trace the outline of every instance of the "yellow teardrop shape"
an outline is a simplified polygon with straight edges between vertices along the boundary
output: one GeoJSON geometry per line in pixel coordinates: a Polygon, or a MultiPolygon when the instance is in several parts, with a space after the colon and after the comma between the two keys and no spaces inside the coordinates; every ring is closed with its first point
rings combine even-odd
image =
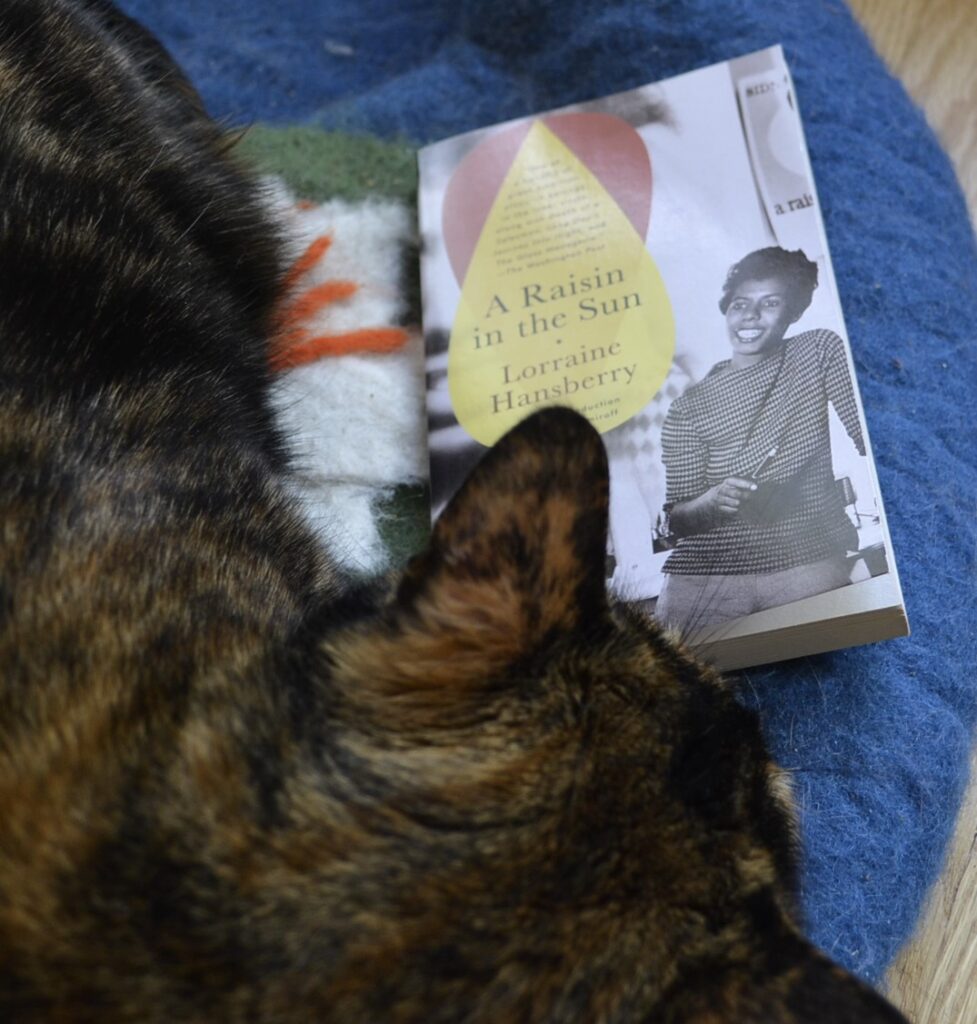
{"type": "Polygon", "coordinates": [[[567,404],[587,416],[602,433],[629,419],[658,392],[672,363],[675,343],[674,316],[661,275],[635,228],[598,179],[548,127],[538,120],[530,129],[505,178],[482,229],[465,278],[451,334],[448,361],[449,392],[458,421],[474,439],[489,446],[536,407],[567,404]]]}

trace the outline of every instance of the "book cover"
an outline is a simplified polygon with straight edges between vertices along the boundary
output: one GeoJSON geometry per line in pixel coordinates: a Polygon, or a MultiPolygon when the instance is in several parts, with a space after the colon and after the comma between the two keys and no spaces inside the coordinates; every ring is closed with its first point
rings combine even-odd
{"type": "Polygon", "coordinates": [[[420,217],[433,515],[437,514],[487,448],[534,408],[568,404],[589,418],[604,437],[612,478],[607,582],[617,596],[639,602],[720,668],[733,668],[905,634],[908,627],[794,90],[782,51],[776,47],[615,96],[486,128],[431,145],[420,153],[420,217]]]}

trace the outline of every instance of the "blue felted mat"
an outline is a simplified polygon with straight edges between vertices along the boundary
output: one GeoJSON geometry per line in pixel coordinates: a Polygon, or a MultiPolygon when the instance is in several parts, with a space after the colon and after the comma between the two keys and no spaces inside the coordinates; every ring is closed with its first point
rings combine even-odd
{"type": "Polygon", "coordinates": [[[912,928],[928,887],[938,872],[963,790],[977,706],[973,671],[977,652],[977,437],[972,406],[977,376],[977,253],[965,208],[948,161],[898,83],[887,72],[839,0],[605,0],[276,0],[122,0],[122,6],[158,34],[189,73],[213,114],[231,123],[303,123],[424,142],[518,115],[618,91],[781,42],[794,75],[910,618],[913,637],[744,673],[746,697],[760,709],[776,756],[796,775],[806,854],[803,891],[809,931],[816,942],[857,973],[876,981],[912,928]]]}

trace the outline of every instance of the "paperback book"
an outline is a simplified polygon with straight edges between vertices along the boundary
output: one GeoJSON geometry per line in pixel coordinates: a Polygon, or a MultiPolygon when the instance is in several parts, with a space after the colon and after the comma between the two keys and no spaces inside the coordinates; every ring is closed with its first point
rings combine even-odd
{"type": "Polygon", "coordinates": [[[420,151],[420,215],[432,512],[436,516],[486,449],[531,411],[551,404],[575,407],[600,430],[610,459],[611,499],[607,568],[609,587],[621,598],[641,603],[707,660],[727,670],[905,635],[907,620],[793,85],[782,50],[775,47],[617,95],[486,128],[436,143],[420,151]]]}

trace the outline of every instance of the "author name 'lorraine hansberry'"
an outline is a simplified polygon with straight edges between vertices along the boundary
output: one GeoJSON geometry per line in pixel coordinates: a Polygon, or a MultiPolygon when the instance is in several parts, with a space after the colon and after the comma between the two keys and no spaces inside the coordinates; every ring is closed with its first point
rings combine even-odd
{"type": "Polygon", "coordinates": [[[532,389],[514,390],[510,388],[491,396],[493,413],[560,400],[580,392],[618,383],[627,384],[631,382],[637,369],[637,363],[602,368],[593,373],[569,376],[565,371],[590,363],[599,363],[619,355],[621,347],[620,342],[615,341],[607,345],[581,346],[579,352],[544,360],[515,370],[508,362],[502,366],[504,385],[546,377],[551,378],[563,370],[562,379],[551,380],[532,389]]]}

